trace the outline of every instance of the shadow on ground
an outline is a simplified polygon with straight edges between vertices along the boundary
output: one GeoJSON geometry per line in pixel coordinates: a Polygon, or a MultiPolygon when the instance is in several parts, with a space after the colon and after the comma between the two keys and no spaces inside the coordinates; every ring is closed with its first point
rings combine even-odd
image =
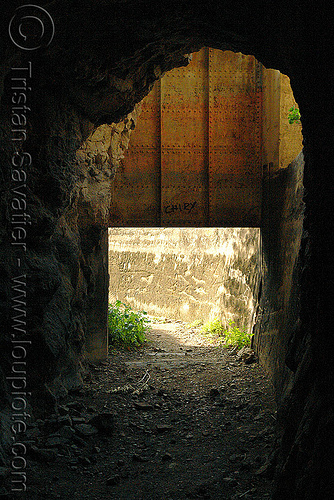
{"type": "Polygon", "coordinates": [[[111,350],[108,360],[98,367],[90,367],[83,390],[66,396],[60,403],[58,414],[32,424],[25,436],[28,450],[28,492],[21,497],[31,500],[60,499],[98,500],[103,499],[128,500],[241,499],[263,500],[270,497],[272,468],[267,459],[272,447],[275,410],[272,387],[258,363],[246,365],[220,347],[212,346],[205,337],[181,324],[154,324],[145,346],[136,351],[111,350]]]}

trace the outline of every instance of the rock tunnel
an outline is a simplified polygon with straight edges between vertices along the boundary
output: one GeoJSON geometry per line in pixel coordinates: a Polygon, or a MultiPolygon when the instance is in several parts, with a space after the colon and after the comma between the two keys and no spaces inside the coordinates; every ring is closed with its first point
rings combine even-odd
{"type": "Polygon", "coordinates": [[[81,385],[88,340],[96,328],[105,329],[108,279],[106,253],[111,181],[114,177],[136,117],[136,106],[165,72],[188,63],[186,54],[207,47],[253,55],[267,68],[274,68],[289,76],[302,116],[304,144],[303,154],[282,174],[268,171],[263,188],[267,211],[262,220],[263,253],[266,264],[259,299],[261,314],[255,330],[255,345],[260,359],[273,379],[278,407],[275,449],[273,453],[275,469],[273,499],[330,499],[333,494],[333,353],[331,286],[332,255],[330,246],[333,173],[332,167],[333,95],[331,86],[333,69],[328,53],[332,33],[330,4],[318,9],[293,1],[276,6],[266,2],[198,2],[166,0],[163,4],[135,0],[55,1],[21,9],[22,2],[7,2],[2,16],[1,37],[1,219],[1,310],[2,314],[0,391],[1,399],[1,461],[7,463],[12,436],[11,419],[15,389],[23,392],[22,399],[36,418],[54,411],[61,396],[81,385]],[[96,132],[108,147],[98,154],[86,146],[96,132]],[[29,369],[17,384],[12,377],[19,362],[29,369]],[[30,24],[22,29],[23,15],[30,16],[30,24]]]}

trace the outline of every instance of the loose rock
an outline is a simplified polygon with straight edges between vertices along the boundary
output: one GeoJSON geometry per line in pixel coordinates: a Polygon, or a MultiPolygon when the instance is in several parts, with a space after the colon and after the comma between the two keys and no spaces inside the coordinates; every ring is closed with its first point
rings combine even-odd
{"type": "Polygon", "coordinates": [[[223,482],[229,484],[231,486],[237,486],[238,483],[236,479],[234,478],[228,477],[224,477],[223,480],[223,482]]]}
{"type": "Polygon", "coordinates": [[[45,446],[53,448],[54,447],[60,447],[65,445],[69,443],[69,439],[61,436],[59,435],[54,435],[56,436],[52,436],[48,437],[45,443],[45,446]]]}
{"type": "Polygon", "coordinates": [[[109,477],[106,482],[107,486],[114,486],[120,483],[121,479],[121,476],[117,474],[114,475],[109,477]]]}
{"type": "Polygon", "coordinates": [[[93,417],[89,422],[89,424],[96,428],[100,432],[109,436],[113,434],[115,427],[115,419],[113,414],[109,413],[102,413],[93,417]]]}
{"type": "Polygon", "coordinates": [[[42,463],[47,462],[53,462],[56,460],[57,456],[56,452],[54,450],[50,449],[45,449],[39,448],[35,446],[32,446],[28,448],[28,454],[34,459],[42,463]]]}
{"type": "Polygon", "coordinates": [[[61,426],[65,425],[70,426],[72,425],[72,421],[70,416],[68,415],[64,415],[58,418],[58,422],[61,426]]]}
{"type": "Polygon", "coordinates": [[[79,424],[74,426],[75,431],[80,435],[78,436],[86,437],[94,435],[98,433],[98,429],[92,425],[88,424],[79,424]]]}
{"type": "Polygon", "coordinates": [[[255,362],[256,361],[256,357],[255,352],[251,349],[247,347],[243,347],[238,353],[237,355],[237,359],[238,361],[242,361],[246,364],[250,364],[255,362]]]}
{"type": "Polygon", "coordinates": [[[211,388],[210,391],[209,395],[211,400],[213,400],[213,401],[220,396],[220,391],[216,388],[211,388]]]}
{"type": "Polygon", "coordinates": [[[60,436],[69,440],[75,435],[75,431],[72,427],[68,426],[65,426],[61,428],[59,432],[60,436]]]}
{"type": "Polygon", "coordinates": [[[147,458],[142,456],[142,455],[137,454],[133,454],[132,459],[133,461],[142,463],[147,461],[148,460],[147,458]]]}
{"type": "Polygon", "coordinates": [[[148,411],[153,409],[153,405],[149,403],[143,402],[135,402],[134,405],[137,410],[148,411]]]}
{"type": "Polygon", "coordinates": [[[159,434],[162,433],[168,432],[172,430],[172,426],[167,424],[158,424],[156,427],[156,429],[159,434]]]}

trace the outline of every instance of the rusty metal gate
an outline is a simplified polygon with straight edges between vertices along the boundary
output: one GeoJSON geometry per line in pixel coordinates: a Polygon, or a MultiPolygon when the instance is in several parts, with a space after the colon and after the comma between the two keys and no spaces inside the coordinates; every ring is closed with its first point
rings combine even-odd
{"type": "Polygon", "coordinates": [[[157,82],[152,91],[143,101],[142,111],[131,137],[130,145],[112,187],[113,195],[110,210],[110,227],[255,227],[260,225],[261,207],[261,137],[262,67],[254,57],[228,51],[205,48],[193,54],[191,63],[186,67],[178,68],[166,74],[161,81],[157,82]]]}

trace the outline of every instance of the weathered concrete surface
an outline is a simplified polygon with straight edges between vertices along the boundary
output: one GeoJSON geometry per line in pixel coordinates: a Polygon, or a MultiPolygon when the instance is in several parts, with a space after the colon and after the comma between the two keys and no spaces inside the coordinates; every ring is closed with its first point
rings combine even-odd
{"type": "Polygon", "coordinates": [[[264,166],[271,165],[271,170],[276,170],[288,167],[301,151],[303,138],[301,124],[289,124],[288,117],[290,108],[297,105],[293,94],[289,77],[281,73],[277,70],[269,69],[264,69],[262,86],[263,90],[262,115],[262,139],[263,143],[262,152],[262,162],[264,166]]]}
{"type": "Polygon", "coordinates": [[[144,310],[155,316],[179,319],[190,322],[199,319],[206,321],[219,317],[226,326],[229,319],[235,321],[237,326],[248,331],[252,328],[256,303],[260,269],[260,230],[255,228],[150,228],[111,228],[109,232],[109,253],[110,301],[119,299],[127,303],[137,310],[144,310]]]}
{"type": "Polygon", "coordinates": [[[279,167],[284,168],[288,167],[302,150],[303,135],[302,134],[302,127],[301,123],[296,123],[290,124],[288,120],[289,110],[292,106],[298,107],[293,94],[289,77],[280,73],[280,90],[279,94],[280,100],[280,121],[279,144],[279,167]]]}

